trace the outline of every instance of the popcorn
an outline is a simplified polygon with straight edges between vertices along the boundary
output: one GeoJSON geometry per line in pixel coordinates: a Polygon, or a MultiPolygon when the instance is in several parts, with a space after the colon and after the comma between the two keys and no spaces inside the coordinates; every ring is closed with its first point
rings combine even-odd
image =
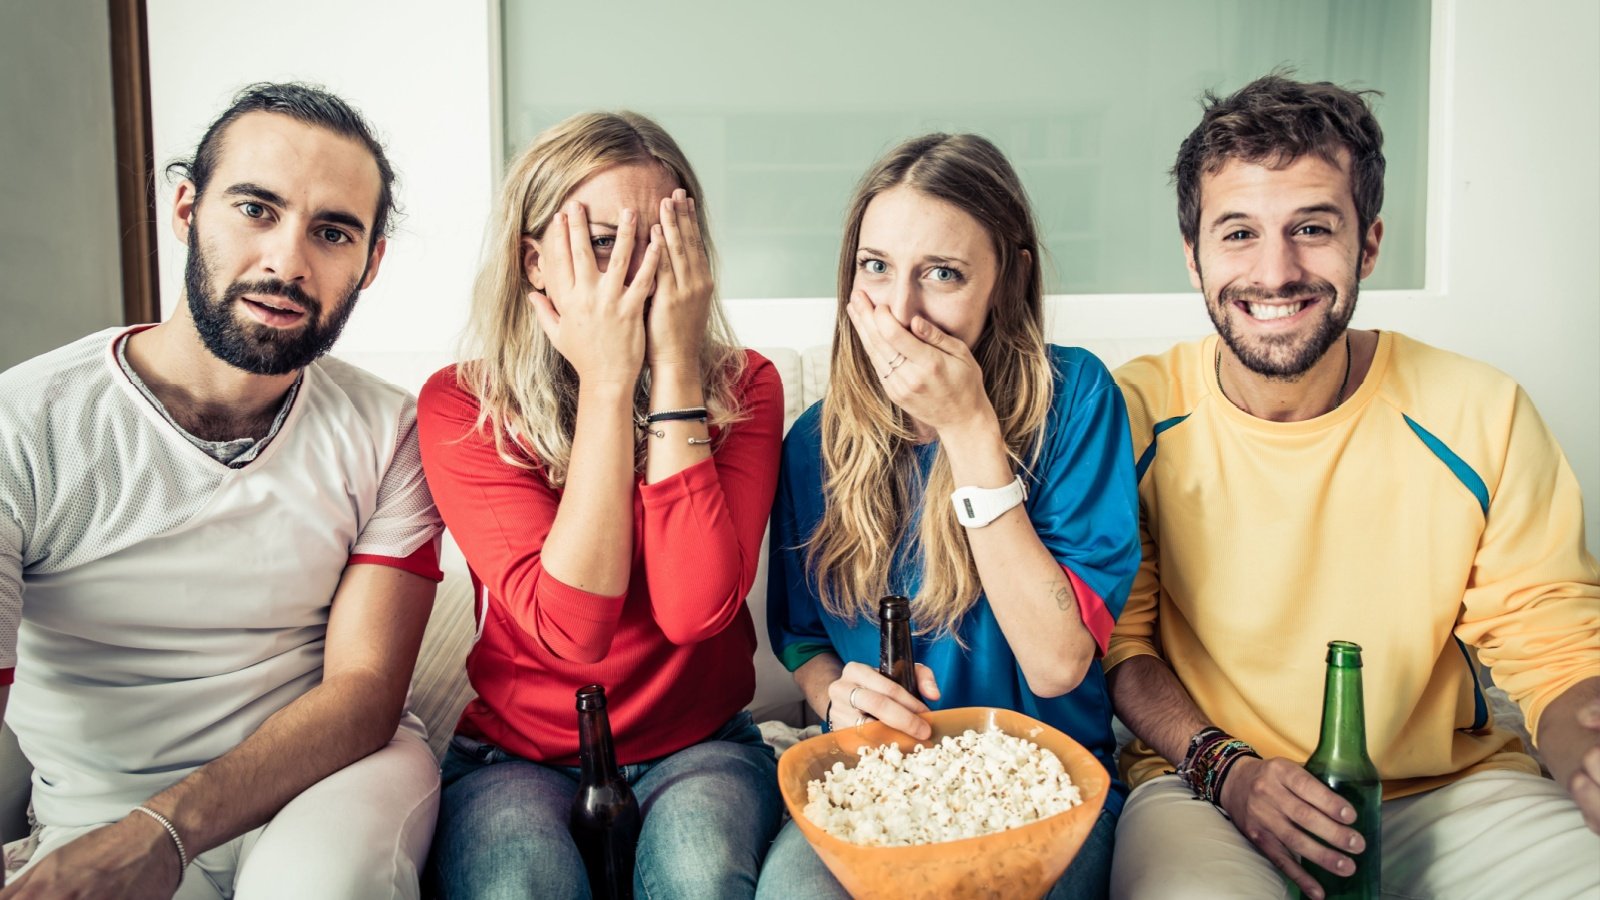
{"type": "Polygon", "coordinates": [[[894,745],[860,748],[860,762],[852,769],[837,761],[822,779],[809,781],[805,816],[835,837],[863,846],[901,846],[957,840],[1019,827],[1082,804],[1082,796],[1054,754],[1029,741],[993,730],[980,733],[970,728],[958,736],[947,736],[933,746],[919,746],[907,755],[894,745]]]}

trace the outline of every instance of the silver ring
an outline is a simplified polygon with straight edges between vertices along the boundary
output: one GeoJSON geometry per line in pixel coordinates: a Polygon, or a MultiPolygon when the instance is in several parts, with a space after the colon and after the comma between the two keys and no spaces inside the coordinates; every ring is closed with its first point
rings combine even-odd
{"type": "Polygon", "coordinates": [[[853,687],[847,698],[847,704],[861,712],[861,709],[856,704],[854,699],[857,691],[861,689],[860,685],[853,687]]]}

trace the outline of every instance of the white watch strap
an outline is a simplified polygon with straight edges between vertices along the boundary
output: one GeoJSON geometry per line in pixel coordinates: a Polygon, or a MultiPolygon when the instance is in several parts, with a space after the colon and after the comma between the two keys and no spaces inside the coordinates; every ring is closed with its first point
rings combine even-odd
{"type": "Polygon", "coordinates": [[[999,488],[961,487],[951,494],[951,498],[959,523],[968,528],[983,527],[1024,501],[1027,495],[1026,485],[1018,475],[1011,483],[999,488]]]}

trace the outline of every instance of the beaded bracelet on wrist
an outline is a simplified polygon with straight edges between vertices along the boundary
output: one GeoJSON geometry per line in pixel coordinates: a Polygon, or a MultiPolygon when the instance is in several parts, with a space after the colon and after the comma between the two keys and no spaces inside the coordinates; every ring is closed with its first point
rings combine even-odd
{"type": "Polygon", "coordinates": [[[1187,754],[1175,773],[1186,781],[1195,797],[1206,801],[1221,810],[1219,801],[1224,780],[1236,762],[1246,756],[1260,758],[1259,754],[1248,743],[1233,737],[1213,726],[1209,726],[1192,736],[1187,754]]]}
{"type": "Polygon", "coordinates": [[[140,805],[133,808],[133,812],[141,813],[157,822],[167,833],[178,857],[180,878],[189,865],[189,860],[187,850],[175,826],[168,817],[146,806],[140,805]]]}

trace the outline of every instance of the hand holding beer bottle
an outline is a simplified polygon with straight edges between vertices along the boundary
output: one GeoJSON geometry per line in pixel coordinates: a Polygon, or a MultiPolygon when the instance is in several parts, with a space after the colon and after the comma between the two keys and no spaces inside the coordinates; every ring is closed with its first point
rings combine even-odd
{"type": "Polygon", "coordinates": [[[856,661],[845,664],[839,678],[828,687],[830,728],[847,728],[874,718],[919,740],[930,737],[931,729],[921,715],[930,711],[923,698],[938,700],[940,693],[931,669],[913,661],[909,599],[891,595],[880,600],[880,661],[877,671],[856,661]]]}
{"type": "Polygon", "coordinates": [[[1320,739],[1306,766],[1307,770],[1356,809],[1355,826],[1364,840],[1364,849],[1354,856],[1355,872],[1330,872],[1308,860],[1304,867],[1322,888],[1328,900],[1362,900],[1379,897],[1382,782],[1366,748],[1361,647],[1348,641],[1333,641],[1328,644],[1326,683],[1320,739]]]}

